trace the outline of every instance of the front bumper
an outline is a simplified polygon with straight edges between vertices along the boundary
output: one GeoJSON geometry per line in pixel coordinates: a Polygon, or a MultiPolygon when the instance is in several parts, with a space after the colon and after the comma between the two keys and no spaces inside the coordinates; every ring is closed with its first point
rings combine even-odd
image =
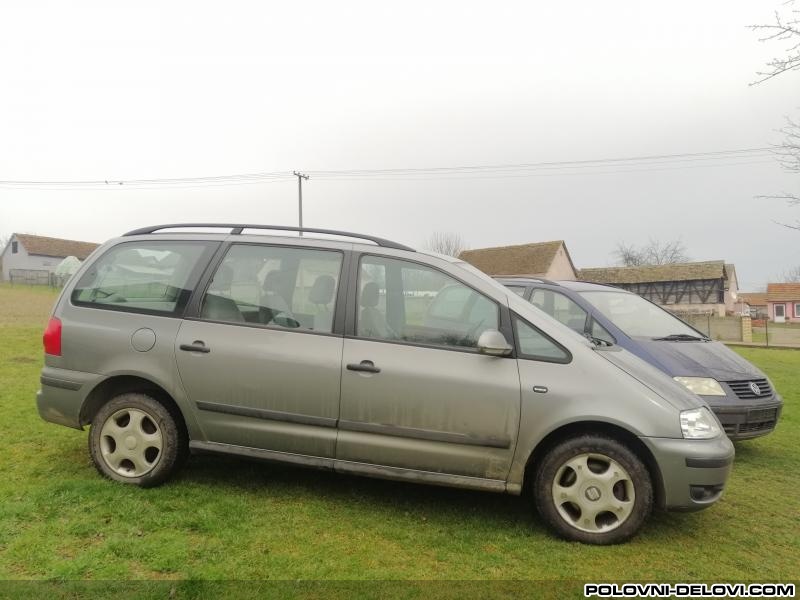
{"type": "Polygon", "coordinates": [[[736,441],[755,438],[771,433],[775,428],[780,417],[783,405],[783,399],[776,394],[767,400],[751,401],[740,401],[721,404],[718,397],[703,396],[719,420],[727,436],[731,439],[736,441]]]}
{"type": "Polygon", "coordinates": [[[713,504],[720,498],[732,468],[735,451],[732,442],[725,436],[721,435],[711,440],[694,440],[666,438],[640,437],[641,441],[650,449],[660,470],[661,478],[661,506],[669,510],[695,511],[707,508],[713,504]]]}

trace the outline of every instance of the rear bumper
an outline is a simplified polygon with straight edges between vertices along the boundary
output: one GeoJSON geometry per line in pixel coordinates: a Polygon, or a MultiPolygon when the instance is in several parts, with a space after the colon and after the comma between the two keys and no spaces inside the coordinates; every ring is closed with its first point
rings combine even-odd
{"type": "Polygon", "coordinates": [[[695,511],[707,508],[719,500],[731,471],[735,452],[732,442],[723,435],[711,440],[694,440],[644,437],[640,438],[651,451],[660,470],[663,489],[662,506],[668,510],[695,511]]]}
{"type": "Polygon", "coordinates": [[[80,413],[83,402],[87,394],[102,377],[96,374],[85,373],[55,368],[46,366],[42,371],[40,380],[41,387],[36,396],[37,409],[42,419],[46,421],[78,429],[83,429],[80,419],[80,413]]]}
{"type": "Polygon", "coordinates": [[[763,401],[731,403],[722,405],[714,403],[714,398],[704,397],[720,421],[728,437],[733,440],[744,440],[762,436],[771,433],[775,428],[780,417],[783,405],[783,399],[776,393],[771,399],[763,401]]]}

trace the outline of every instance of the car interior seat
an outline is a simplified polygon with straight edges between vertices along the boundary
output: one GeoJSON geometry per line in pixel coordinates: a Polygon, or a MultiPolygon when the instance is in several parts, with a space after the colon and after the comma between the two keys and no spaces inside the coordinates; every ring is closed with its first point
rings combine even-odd
{"type": "Polygon", "coordinates": [[[360,303],[361,309],[357,329],[360,336],[383,338],[393,338],[397,337],[392,331],[387,322],[385,314],[377,308],[379,303],[379,290],[378,285],[374,282],[368,282],[363,287],[360,298],[360,303]]]}
{"type": "Polygon", "coordinates": [[[332,329],[333,314],[331,310],[330,305],[333,300],[336,284],[335,279],[329,275],[320,275],[315,280],[309,293],[309,301],[316,305],[317,311],[314,317],[313,330],[320,331],[330,332],[332,329]]]}
{"type": "Polygon", "coordinates": [[[261,323],[268,323],[273,322],[274,318],[281,315],[287,318],[294,318],[288,303],[284,297],[287,281],[288,283],[287,273],[276,269],[268,272],[264,279],[262,287],[261,303],[261,323]]]}

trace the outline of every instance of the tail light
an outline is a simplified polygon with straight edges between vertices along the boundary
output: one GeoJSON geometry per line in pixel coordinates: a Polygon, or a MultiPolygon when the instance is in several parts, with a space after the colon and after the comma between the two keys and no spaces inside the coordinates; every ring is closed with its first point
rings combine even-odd
{"type": "Polygon", "coordinates": [[[60,319],[51,316],[43,335],[43,342],[45,354],[56,356],[61,356],[62,326],[60,319]]]}

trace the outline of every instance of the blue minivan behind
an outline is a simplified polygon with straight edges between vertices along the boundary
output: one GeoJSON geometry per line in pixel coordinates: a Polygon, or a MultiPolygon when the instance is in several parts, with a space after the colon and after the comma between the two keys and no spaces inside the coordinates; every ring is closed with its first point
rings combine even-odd
{"type": "Polygon", "coordinates": [[[736,440],[750,439],[770,433],[775,428],[782,409],[782,399],[764,373],[720,342],[714,341],[657,305],[633,293],[611,286],[575,281],[555,282],[543,279],[516,277],[497,277],[498,281],[542,310],[579,333],[602,343],[617,344],[658,368],[704,399],[717,416],[729,438],[736,440]]]}

